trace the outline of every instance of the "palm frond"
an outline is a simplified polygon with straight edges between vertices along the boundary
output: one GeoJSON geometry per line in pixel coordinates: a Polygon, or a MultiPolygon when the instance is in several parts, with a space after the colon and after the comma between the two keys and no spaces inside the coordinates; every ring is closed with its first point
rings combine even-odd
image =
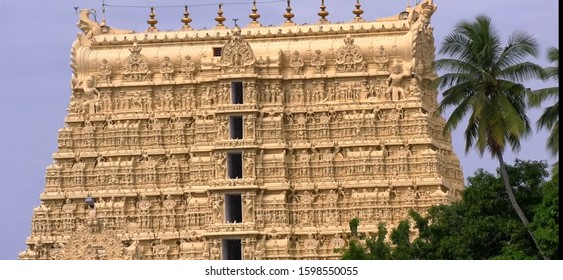
{"type": "Polygon", "coordinates": [[[449,133],[458,126],[467,114],[470,116],[464,132],[466,153],[473,146],[482,156],[487,150],[495,157],[501,156],[508,144],[514,150],[520,149],[520,139],[529,135],[531,130],[526,111],[526,99],[530,92],[522,83],[528,80],[544,76],[544,70],[538,65],[526,61],[527,58],[536,56],[538,52],[538,44],[533,37],[523,32],[514,32],[508,41],[508,45],[503,48],[500,34],[493,26],[490,18],[480,14],[472,22],[462,21],[456,25],[452,34],[448,35],[442,44],[439,53],[447,57],[437,60],[434,64],[435,70],[447,72],[432,82],[433,86],[442,91],[443,98],[435,113],[442,114],[447,108],[454,107],[445,124],[444,133],[449,133]]]}
{"type": "Polygon", "coordinates": [[[558,87],[548,87],[550,88],[546,88],[534,91],[530,94],[528,96],[528,102],[529,106],[536,107],[542,106],[541,105],[541,103],[548,99],[553,98],[555,98],[559,96],[559,91],[558,87]]]}
{"type": "Polygon", "coordinates": [[[515,32],[508,38],[508,45],[504,49],[497,63],[500,68],[504,68],[513,64],[517,64],[523,62],[530,56],[537,57],[538,53],[539,45],[535,39],[531,36],[524,32],[515,32]]]}
{"type": "Polygon", "coordinates": [[[555,125],[551,131],[547,141],[547,147],[550,152],[552,156],[557,156],[559,152],[559,128],[558,124],[556,125],[555,125]]]}
{"type": "Polygon", "coordinates": [[[542,67],[534,63],[529,62],[520,63],[511,65],[506,67],[499,72],[498,75],[499,78],[510,80],[516,82],[521,83],[527,80],[534,79],[540,79],[543,75],[543,71],[542,67]]]}
{"type": "MultiPolygon", "coordinates": [[[[553,156],[557,156],[559,150],[558,148],[559,140],[558,130],[559,110],[559,91],[558,87],[550,87],[534,91],[528,95],[528,104],[531,106],[537,107],[541,106],[541,103],[549,99],[554,99],[554,105],[546,107],[537,122],[537,129],[546,128],[550,130],[550,134],[547,140],[547,148],[553,156]]],[[[544,73],[544,80],[552,79],[553,80],[558,81],[559,71],[558,72],[559,64],[559,53],[558,48],[552,47],[547,49],[547,58],[549,62],[554,64],[554,66],[546,67],[544,73]]]]}
{"type": "Polygon", "coordinates": [[[546,107],[539,119],[537,123],[538,129],[543,128],[551,129],[555,126],[558,125],[559,109],[558,102],[557,102],[552,106],[546,107]]]}

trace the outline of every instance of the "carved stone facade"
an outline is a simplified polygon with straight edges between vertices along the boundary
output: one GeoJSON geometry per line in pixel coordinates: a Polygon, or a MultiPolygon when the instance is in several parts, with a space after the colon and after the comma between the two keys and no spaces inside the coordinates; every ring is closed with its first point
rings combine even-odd
{"type": "Polygon", "coordinates": [[[361,233],[374,232],[381,221],[393,226],[407,215],[410,208],[423,212],[432,205],[448,203],[458,198],[463,182],[459,161],[453,152],[450,138],[442,134],[444,120],[431,114],[437,106],[437,94],[429,85],[435,74],[431,67],[434,50],[432,30],[428,23],[435,6],[428,0],[410,10],[408,19],[394,17],[371,22],[359,21],[344,24],[218,29],[214,32],[190,30],[143,33],[101,28],[83,11],[79,25],[84,32],[73,45],[71,62],[73,87],[64,127],[59,130],[58,149],[46,171],[46,183],[40,205],[34,210],[31,234],[27,241],[28,249],[20,254],[20,259],[226,259],[233,239],[241,259],[338,259],[335,249],[345,247],[350,235],[347,222],[356,216],[362,220],[361,233]]]}

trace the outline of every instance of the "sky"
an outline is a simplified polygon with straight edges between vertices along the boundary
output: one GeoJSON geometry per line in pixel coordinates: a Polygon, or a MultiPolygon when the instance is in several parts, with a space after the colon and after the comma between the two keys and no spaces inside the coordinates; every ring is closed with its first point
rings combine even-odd
{"type": "MultiPolygon", "coordinates": [[[[69,85],[71,72],[69,65],[70,47],[79,30],[76,26],[78,18],[74,7],[97,9],[96,18],[102,20],[102,0],[13,1],[1,0],[0,5],[0,251],[0,260],[16,259],[19,252],[25,249],[25,240],[30,233],[32,211],[39,203],[39,195],[44,189],[45,168],[52,163],[52,155],[57,149],[57,131],[62,127],[71,92],[69,85]]],[[[506,43],[510,34],[517,30],[532,34],[537,40],[541,49],[540,57],[529,60],[544,66],[550,65],[545,58],[545,50],[549,47],[558,47],[558,0],[434,0],[439,8],[432,18],[437,48],[444,38],[460,20],[473,20],[479,13],[490,17],[506,43]]],[[[248,24],[252,0],[228,0],[198,1],[176,0],[159,1],[137,0],[106,0],[107,7],[105,13],[108,25],[120,29],[146,30],[149,9],[117,7],[132,5],[151,5],[182,6],[189,3],[193,27],[197,29],[214,27],[217,5],[207,6],[202,4],[226,3],[223,8],[227,26],[233,27],[232,18],[238,18],[240,27],[248,24]],[[249,2],[243,5],[228,5],[241,2],[249,2]]],[[[470,176],[479,168],[495,173],[498,162],[486,155],[482,158],[473,150],[468,153],[464,152],[463,127],[459,127],[452,135],[454,149],[460,159],[465,177],[470,176]]],[[[556,160],[545,151],[546,131],[535,133],[522,142],[522,149],[517,153],[507,152],[504,157],[509,164],[516,158],[522,159],[545,160],[552,163],[556,160]]],[[[408,3],[417,0],[362,0],[363,18],[369,20],[395,15],[404,10],[408,3]]],[[[318,22],[319,0],[292,0],[294,22],[301,24],[318,22]]],[[[272,1],[262,0],[257,4],[263,25],[279,25],[283,22],[286,3],[259,3],[272,1]]],[[[159,30],[176,30],[180,28],[183,8],[177,7],[161,7],[156,10],[159,30]]],[[[352,19],[355,0],[325,0],[331,22],[348,21],[352,19]]],[[[531,81],[526,83],[527,88],[537,89],[557,85],[553,82],[531,81]]],[[[538,108],[529,112],[530,119],[535,123],[541,112],[538,108]]]]}

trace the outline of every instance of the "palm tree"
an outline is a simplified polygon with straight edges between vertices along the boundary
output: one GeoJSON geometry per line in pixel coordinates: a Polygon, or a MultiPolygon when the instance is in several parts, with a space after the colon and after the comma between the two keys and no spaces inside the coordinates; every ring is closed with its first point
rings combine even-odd
{"type": "Polygon", "coordinates": [[[513,190],[510,184],[503,156],[508,145],[514,151],[520,150],[520,138],[529,135],[531,131],[526,111],[526,97],[530,90],[521,84],[528,79],[540,77],[543,71],[539,65],[523,61],[529,56],[537,57],[538,45],[533,37],[523,32],[516,32],[511,35],[507,45],[503,47],[499,33],[492,25],[490,17],[479,15],[473,22],[461,21],[456,25],[453,32],[444,39],[438,54],[448,57],[435,61],[436,70],[442,70],[447,73],[434,80],[435,85],[443,91],[443,98],[435,113],[440,116],[448,107],[455,107],[445,125],[444,134],[450,133],[461,123],[465,116],[470,114],[464,135],[466,143],[465,148],[466,153],[473,145],[482,157],[486,149],[493,157],[498,159],[500,172],[511,204],[520,219],[525,226],[536,247],[544,259],[547,259],[539,247],[533,234],[528,227],[529,223],[524,213],[516,201],[513,190]]]}
{"type": "MultiPolygon", "coordinates": [[[[547,147],[553,156],[557,156],[559,151],[558,146],[559,143],[558,138],[559,134],[558,131],[558,111],[559,107],[558,96],[559,93],[558,86],[554,87],[546,88],[534,91],[533,93],[529,98],[529,105],[536,107],[539,107],[543,101],[552,98],[556,100],[554,105],[546,107],[543,113],[537,122],[538,130],[542,128],[547,128],[550,132],[547,143],[547,147]]],[[[544,68],[545,72],[544,80],[554,79],[553,80],[558,82],[558,77],[559,55],[558,48],[552,47],[547,50],[547,58],[549,62],[554,64],[554,66],[544,68]]]]}

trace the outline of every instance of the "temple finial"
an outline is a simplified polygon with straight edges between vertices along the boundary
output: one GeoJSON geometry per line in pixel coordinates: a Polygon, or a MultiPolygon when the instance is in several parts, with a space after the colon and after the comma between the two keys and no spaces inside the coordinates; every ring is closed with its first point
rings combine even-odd
{"type": "Polygon", "coordinates": [[[290,12],[292,11],[291,4],[291,0],[287,0],[287,4],[286,13],[285,12],[283,16],[287,19],[283,25],[288,26],[294,25],[294,22],[292,21],[292,17],[293,19],[295,15],[292,13],[290,12]]]}
{"type": "Polygon", "coordinates": [[[157,22],[158,24],[158,20],[155,19],[154,7],[151,7],[150,9],[151,11],[149,15],[149,19],[147,21],[148,24],[150,25],[147,31],[150,32],[155,32],[159,30],[156,27],[157,22]]]}
{"type": "Polygon", "coordinates": [[[186,4],[183,15],[184,16],[181,21],[183,24],[182,30],[192,30],[190,24],[192,21],[192,20],[189,16],[188,6],[186,4]]]}
{"type": "Polygon", "coordinates": [[[355,5],[355,9],[353,10],[353,14],[355,14],[355,18],[352,20],[355,22],[363,22],[365,21],[361,16],[364,12],[361,8],[360,0],[357,0],[356,4],[355,5]]]}
{"type": "Polygon", "coordinates": [[[257,20],[261,17],[260,14],[257,13],[258,10],[256,5],[256,1],[254,0],[253,2],[253,6],[251,10],[252,12],[249,16],[252,20],[252,22],[248,25],[251,27],[260,27],[261,25],[257,20]]]}
{"type": "Polygon", "coordinates": [[[321,12],[320,10],[318,14],[321,18],[319,21],[320,24],[329,23],[329,22],[326,18],[329,14],[328,10],[327,12],[326,10],[325,1],[323,0],[321,0],[321,7],[320,5],[321,12]]]}
{"type": "Polygon", "coordinates": [[[217,17],[215,19],[217,22],[216,28],[226,28],[224,24],[222,23],[227,19],[223,16],[223,12],[222,8],[223,4],[221,3],[218,5],[219,9],[217,13],[217,17]]]}

